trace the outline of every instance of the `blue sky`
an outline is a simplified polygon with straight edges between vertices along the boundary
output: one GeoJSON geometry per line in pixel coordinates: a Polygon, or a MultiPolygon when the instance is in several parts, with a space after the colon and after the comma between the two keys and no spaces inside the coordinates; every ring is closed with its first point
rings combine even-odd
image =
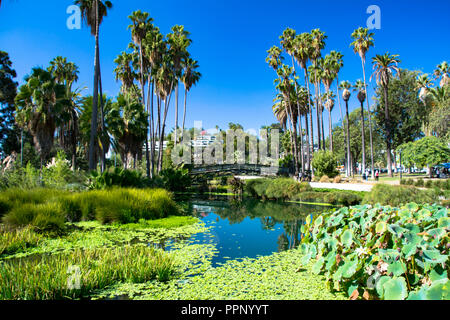
{"type": "MultiPolygon", "coordinates": [[[[172,25],[181,24],[190,32],[193,43],[190,49],[192,56],[199,61],[202,80],[189,94],[187,124],[190,128],[196,120],[202,120],[205,128],[212,128],[216,125],[226,129],[228,122],[240,122],[246,129],[257,128],[277,121],[270,110],[275,92],[273,81],[276,73],[265,63],[266,51],[273,45],[279,45],[279,36],[286,27],[294,28],[299,34],[319,27],[328,36],[325,54],[334,49],[344,54],[344,67],[339,76],[341,80],[355,81],[362,78],[361,61],[349,46],[351,41],[350,34],[359,26],[365,26],[369,16],[366,12],[368,5],[378,5],[381,10],[381,30],[375,30],[375,47],[368,52],[368,62],[375,55],[388,51],[400,55],[401,67],[432,73],[436,65],[450,58],[450,18],[450,0],[433,0],[425,2],[414,0],[381,1],[377,0],[306,1],[302,0],[243,0],[185,1],[113,0],[114,7],[101,27],[101,52],[103,89],[112,97],[117,95],[120,86],[115,81],[113,60],[131,42],[128,15],[138,9],[149,12],[164,34],[169,33],[172,25]]],[[[66,57],[80,66],[80,79],[76,86],[89,88],[83,94],[92,94],[94,39],[86,26],[79,30],[70,30],[65,26],[68,16],[66,10],[73,0],[4,0],[0,9],[0,49],[9,52],[20,83],[33,66],[47,67],[50,60],[59,55],[66,57]]],[[[358,103],[354,94],[349,104],[351,109],[358,107],[358,103]]],[[[339,109],[336,104],[333,114],[334,121],[339,121],[339,109]]],[[[173,127],[173,109],[167,124],[173,127]]],[[[371,65],[367,65],[367,73],[371,75],[371,65]]],[[[179,104],[183,102],[182,91],[179,104]]]]}

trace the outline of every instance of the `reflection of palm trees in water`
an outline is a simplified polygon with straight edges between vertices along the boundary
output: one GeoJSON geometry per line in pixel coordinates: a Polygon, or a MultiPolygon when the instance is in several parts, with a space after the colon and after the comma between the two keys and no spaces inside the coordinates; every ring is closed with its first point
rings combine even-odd
{"type": "Polygon", "coordinates": [[[281,233],[283,234],[280,234],[277,241],[278,245],[278,252],[280,252],[285,251],[289,249],[289,240],[285,233],[281,233]]]}
{"type": "Polygon", "coordinates": [[[269,230],[273,229],[278,222],[272,217],[264,217],[260,218],[260,219],[263,226],[263,229],[269,230]]]}
{"type": "Polygon", "coordinates": [[[302,219],[296,219],[298,220],[289,221],[285,221],[283,224],[286,234],[288,238],[289,245],[288,247],[289,249],[296,248],[299,244],[301,240],[301,231],[300,233],[301,226],[304,222],[304,220],[302,219]]]}

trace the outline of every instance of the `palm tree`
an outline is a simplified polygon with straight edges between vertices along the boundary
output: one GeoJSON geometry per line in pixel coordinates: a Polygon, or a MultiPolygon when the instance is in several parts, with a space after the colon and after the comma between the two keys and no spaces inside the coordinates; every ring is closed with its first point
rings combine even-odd
{"type": "MultiPolygon", "coordinates": [[[[308,96],[310,97],[310,93],[308,73],[307,64],[310,58],[311,52],[311,45],[312,39],[311,34],[307,33],[303,33],[295,37],[294,44],[294,56],[296,60],[304,71],[304,78],[308,96]]],[[[307,169],[311,171],[311,145],[313,149],[314,147],[313,121],[312,116],[312,107],[311,100],[312,99],[308,98],[307,104],[308,104],[307,112],[305,114],[305,118],[307,141],[307,169]],[[308,112],[309,114],[309,125],[308,124],[308,112]],[[311,131],[309,132],[309,127],[311,131]]]]}
{"type": "Polygon", "coordinates": [[[450,71],[450,67],[447,61],[445,61],[443,62],[437,66],[434,72],[435,78],[436,80],[440,78],[441,78],[440,84],[439,82],[440,87],[444,87],[446,85],[450,84],[450,78],[448,74],[450,71]]]}
{"type": "MultiPolygon", "coordinates": [[[[367,101],[369,120],[370,147],[371,153],[371,171],[372,179],[374,179],[374,163],[373,140],[371,113],[369,99],[367,92],[367,86],[365,70],[365,64],[366,54],[370,47],[374,46],[373,37],[374,33],[369,32],[369,29],[361,27],[352,32],[351,36],[354,40],[350,46],[353,46],[355,53],[358,53],[361,59],[363,72],[363,81],[365,94],[367,101]]],[[[363,159],[365,159],[365,151],[363,147],[363,159]]],[[[365,163],[363,160],[363,173],[365,170],[365,163]]]]}
{"type": "Polygon", "coordinates": [[[399,72],[398,64],[401,61],[398,59],[398,55],[392,55],[388,52],[383,55],[377,55],[372,59],[374,72],[372,76],[376,75],[376,80],[377,84],[383,88],[384,92],[385,116],[385,123],[387,151],[387,155],[388,173],[390,177],[393,177],[392,169],[391,148],[392,139],[391,134],[391,126],[389,116],[388,92],[388,88],[390,80],[394,72],[399,72]]]}
{"type": "Polygon", "coordinates": [[[351,86],[350,82],[346,81],[342,81],[339,86],[340,89],[343,90],[342,97],[346,104],[346,119],[347,127],[346,125],[347,147],[347,176],[350,176],[352,167],[351,164],[350,140],[349,110],[348,106],[348,102],[350,98],[351,94],[350,90],[351,86]]]}
{"type": "Polygon", "coordinates": [[[16,120],[18,125],[29,130],[33,137],[33,141],[37,152],[40,156],[41,164],[41,169],[44,162],[48,156],[54,144],[54,136],[56,128],[60,125],[63,112],[68,103],[65,86],[58,83],[51,73],[41,68],[33,68],[32,73],[25,78],[26,83],[19,88],[19,92],[15,99],[16,107],[16,120]]]}
{"type": "Polygon", "coordinates": [[[364,108],[364,103],[366,99],[366,95],[367,96],[364,83],[360,80],[357,80],[354,86],[354,91],[358,92],[357,97],[361,105],[361,127],[362,133],[361,131],[362,145],[362,163],[361,161],[362,168],[362,172],[365,172],[366,155],[365,154],[365,129],[364,108]]]}
{"type": "Polygon", "coordinates": [[[62,114],[62,120],[58,128],[59,140],[61,146],[66,151],[72,153],[72,170],[75,170],[77,137],[78,131],[78,104],[81,94],[80,88],[72,93],[72,84],[78,80],[79,68],[72,62],[67,62],[67,58],[65,58],[58,56],[50,62],[50,66],[47,70],[52,74],[58,84],[66,86],[66,98],[68,103],[62,114]]]}
{"type": "Polygon", "coordinates": [[[336,78],[336,63],[331,55],[327,55],[324,60],[322,76],[322,81],[325,87],[325,106],[329,112],[329,116],[330,138],[330,151],[333,151],[333,142],[332,129],[331,131],[332,126],[332,122],[331,111],[334,106],[334,99],[330,99],[333,97],[334,98],[335,96],[330,89],[333,82],[336,78]],[[329,109],[331,106],[331,110],[329,109]]]}
{"type": "Polygon", "coordinates": [[[319,29],[313,29],[311,32],[311,48],[310,59],[313,65],[313,69],[315,89],[316,110],[317,114],[317,121],[319,144],[319,149],[321,148],[320,119],[320,114],[321,109],[319,105],[320,101],[320,76],[321,68],[320,64],[321,52],[325,46],[325,41],[327,37],[324,32],[319,29]]]}
{"type": "MultiPolygon", "coordinates": [[[[146,77],[144,76],[147,71],[149,62],[144,58],[143,49],[143,42],[149,30],[154,29],[152,24],[153,20],[150,16],[149,18],[149,13],[138,10],[134,12],[128,17],[133,23],[127,28],[131,29],[132,37],[134,43],[137,47],[138,45],[139,57],[140,82],[141,86],[141,95],[142,103],[145,109],[145,91],[146,77]]],[[[148,135],[145,141],[146,151],[146,170],[147,178],[150,178],[150,157],[148,139],[148,135]]]]}
{"type": "MultiPolygon", "coordinates": [[[[343,66],[343,55],[339,52],[335,51],[331,51],[329,55],[330,59],[329,63],[335,74],[336,80],[336,86],[339,110],[340,114],[340,118],[344,123],[344,118],[342,113],[342,109],[340,99],[339,75],[340,70],[343,66]]],[[[343,124],[343,134],[345,140],[346,138],[345,126],[343,124]]]]}
{"type": "Polygon", "coordinates": [[[142,147],[146,139],[147,127],[147,115],[138,95],[128,94],[120,94],[117,99],[117,101],[112,106],[111,112],[108,118],[111,126],[111,132],[115,139],[120,152],[125,169],[129,168],[131,158],[133,161],[133,168],[136,168],[136,162],[142,158],[142,147]]]}
{"type": "MultiPolygon", "coordinates": [[[[293,74],[294,80],[296,75],[295,65],[294,61],[295,49],[295,41],[296,35],[296,31],[290,28],[286,28],[283,33],[280,37],[280,44],[286,51],[291,58],[293,74]]],[[[298,176],[298,165],[299,165],[298,161],[300,157],[300,155],[304,153],[301,149],[299,153],[296,152],[299,150],[297,142],[297,138],[296,133],[298,129],[294,128],[294,148],[296,153],[294,157],[295,169],[295,175],[298,176]]],[[[300,116],[300,107],[298,103],[297,105],[296,115],[300,116]]],[[[298,93],[298,85],[295,80],[295,97],[298,93]]],[[[302,170],[304,170],[304,165],[303,156],[301,156],[302,170]]],[[[292,122],[298,123],[297,122],[297,119],[292,118],[292,122]]],[[[298,122],[301,123],[301,118],[298,122]]],[[[293,116],[292,112],[290,116],[293,116]]],[[[301,142],[303,139],[301,136],[301,142]]],[[[302,134],[302,132],[299,133],[302,134]]]]}
{"type": "Polygon", "coordinates": [[[116,75],[116,81],[120,81],[122,83],[121,88],[121,93],[125,94],[126,93],[130,93],[131,88],[135,88],[134,80],[139,76],[135,71],[133,67],[133,63],[134,55],[126,52],[122,52],[114,61],[116,65],[114,72],[116,75]]]}
{"type": "Polygon", "coordinates": [[[91,126],[91,134],[89,148],[89,169],[94,170],[96,166],[94,159],[95,145],[97,129],[98,100],[99,96],[100,61],[99,46],[99,29],[104,17],[106,17],[108,10],[112,8],[112,4],[111,1],[92,0],[75,0],[75,5],[79,6],[81,11],[82,17],[86,25],[91,28],[91,35],[95,36],[95,54],[94,65],[93,104],[91,126]]]}
{"type": "Polygon", "coordinates": [[[329,128],[330,146],[330,150],[333,151],[333,144],[332,125],[332,118],[331,113],[334,107],[335,103],[335,97],[336,97],[332,90],[330,91],[325,94],[325,107],[328,111],[329,117],[329,128]]]}
{"type": "Polygon", "coordinates": [[[175,116],[175,146],[178,141],[177,131],[178,133],[178,109],[179,83],[182,76],[182,64],[185,59],[189,58],[189,54],[187,49],[193,41],[189,37],[190,33],[184,29],[184,26],[175,25],[177,26],[172,27],[172,33],[167,35],[168,41],[169,47],[170,45],[169,52],[172,56],[173,62],[173,67],[175,75],[175,116]]]}
{"type": "Polygon", "coordinates": [[[196,70],[199,68],[198,61],[188,58],[183,63],[183,67],[184,71],[181,80],[185,88],[184,107],[182,126],[182,134],[184,133],[185,125],[186,114],[187,104],[187,96],[192,87],[197,84],[201,77],[201,73],[196,70]]]}

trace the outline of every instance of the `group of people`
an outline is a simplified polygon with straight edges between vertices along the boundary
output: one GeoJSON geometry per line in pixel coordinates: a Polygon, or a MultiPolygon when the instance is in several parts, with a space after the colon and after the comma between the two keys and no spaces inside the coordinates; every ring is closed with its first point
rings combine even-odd
{"type": "MultiPolygon", "coordinates": [[[[369,170],[367,170],[362,173],[362,178],[364,181],[368,181],[369,176],[370,174],[369,170]]],[[[375,172],[375,180],[378,181],[379,181],[379,172],[377,169],[375,172]]]]}

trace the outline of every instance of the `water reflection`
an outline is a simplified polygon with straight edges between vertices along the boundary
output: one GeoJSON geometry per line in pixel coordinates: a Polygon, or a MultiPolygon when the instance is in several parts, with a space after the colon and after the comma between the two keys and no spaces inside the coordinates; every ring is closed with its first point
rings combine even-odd
{"type": "Polygon", "coordinates": [[[196,242],[212,241],[217,245],[219,253],[212,263],[217,263],[241,257],[255,257],[259,255],[265,255],[290,249],[297,247],[302,239],[301,227],[308,215],[320,213],[331,208],[321,206],[275,202],[264,202],[253,199],[246,199],[240,200],[217,197],[183,199],[179,202],[187,213],[199,218],[208,225],[213,225],[213,239],[199,235],[194,236],[196,242]]]}

